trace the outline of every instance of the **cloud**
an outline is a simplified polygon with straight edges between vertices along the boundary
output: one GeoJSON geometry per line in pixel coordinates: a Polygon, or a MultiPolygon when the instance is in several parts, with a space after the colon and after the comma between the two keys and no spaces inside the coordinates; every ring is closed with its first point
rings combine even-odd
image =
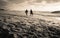
{"type": "Polygon", "coordinates": [[[16,4],[25,3],[23,2],[27,0],[0,0],[0,8],[2,8],[7,9],[5,8],[11,6],[12,8],[12,5],[16,4]]]}
{"type": "Polygon", "coordinates": [[[21,3],[27,0],[8,0],[8,2],[15,3],[21,3]]]}
{"type": "Polygon", "coordinates": [[[50,3],[59,2],[60,0],[36,0],[37,3],[39,3],[43,1],[47,1],[45,2],[50,3]]]}
{"type": "Polygon", "coordinates": [[[0,8],[4,8],[6,6],[7,2],[3,0],[0,0],[0,8]]]}
{"type": "MultiPolygon", "coordinates": [[[[39,9],[40,7],[41,6],[44,4],[48,5],[47,4],[52,1],[55,2],[56,2],[60,1],[60,0],[44,0],[46,1],[42,0],[0,0],[0,8],[2,8],[14,10],[17,9],[15,10],[27,9],[25,8],[30,9],[30,8],[34,9],[38,9],[41,10],[39,9]],[[43,2],[42,3],[42,1],[43,1],[43,2]],[[48,3],[46,3],[46,2],[47,2],[48,3]]],[[[41,9],[42,9],[42,8],[41,7],[41,9]]],[[[45,9],[45,8],[44,7],[44,9],[45,9]]],[[[49,9],[50,9],[50,8],[49,7],[49,9]]]]}

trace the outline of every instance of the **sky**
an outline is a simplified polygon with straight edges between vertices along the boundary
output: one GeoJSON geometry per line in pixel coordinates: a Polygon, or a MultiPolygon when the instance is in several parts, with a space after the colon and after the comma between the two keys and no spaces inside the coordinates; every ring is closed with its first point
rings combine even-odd
{"type": "Polygon", "coordinates": [[[60,10],[60,0],[0,0],[0,8],[2,8],[8,10],[23,10],[27,9],[30,10],[31,9],[35,11],[51,11],[60,10]]]}

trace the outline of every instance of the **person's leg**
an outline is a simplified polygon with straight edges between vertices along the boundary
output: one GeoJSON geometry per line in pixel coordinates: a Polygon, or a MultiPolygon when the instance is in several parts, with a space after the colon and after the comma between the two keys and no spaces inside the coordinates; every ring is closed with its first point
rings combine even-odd
{"type": "Polygon", "coordinates": [[[26,14],[27,16],[27,13],[26,14]]]}
{"type": "Polygon", "coordinates": [[[27,16],[27,13],[26,14],[27,16]]]}
{"type": "Polygon", "coordinates": [[[25,14],[27,15],[26,11],[25,14]]]}
{"type": "Polygon", "coordinates": [[[32,14],[33,16],[33,13],[32,14]]]}

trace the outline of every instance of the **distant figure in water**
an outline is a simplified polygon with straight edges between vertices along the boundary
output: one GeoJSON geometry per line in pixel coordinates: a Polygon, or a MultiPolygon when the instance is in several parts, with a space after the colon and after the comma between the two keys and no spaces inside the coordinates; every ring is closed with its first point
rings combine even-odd
{"type": "Polygon", "coordinates": [[[30,16],[33,15],[33,11],[31,9],[30,12],[30,16]]]}
{"type": "Polygon", "coordinates": [[[25,14],[27,15],[28,14],[28,10],[26,8],[25,14]]]}

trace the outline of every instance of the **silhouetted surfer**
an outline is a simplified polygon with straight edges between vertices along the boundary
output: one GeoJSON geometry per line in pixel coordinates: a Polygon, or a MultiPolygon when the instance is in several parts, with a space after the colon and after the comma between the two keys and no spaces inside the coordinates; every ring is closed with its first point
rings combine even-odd
{"type": "Polygon", "coordinates": [[[28,10],[26,8],[25,14],[26,12],[26,16],[28,14],[28,10]]]}
{"type": "Polygon", "coordinates": [[[34,11],[30,10],[30,15],[33,15],[33,12],[34,11]]]}

